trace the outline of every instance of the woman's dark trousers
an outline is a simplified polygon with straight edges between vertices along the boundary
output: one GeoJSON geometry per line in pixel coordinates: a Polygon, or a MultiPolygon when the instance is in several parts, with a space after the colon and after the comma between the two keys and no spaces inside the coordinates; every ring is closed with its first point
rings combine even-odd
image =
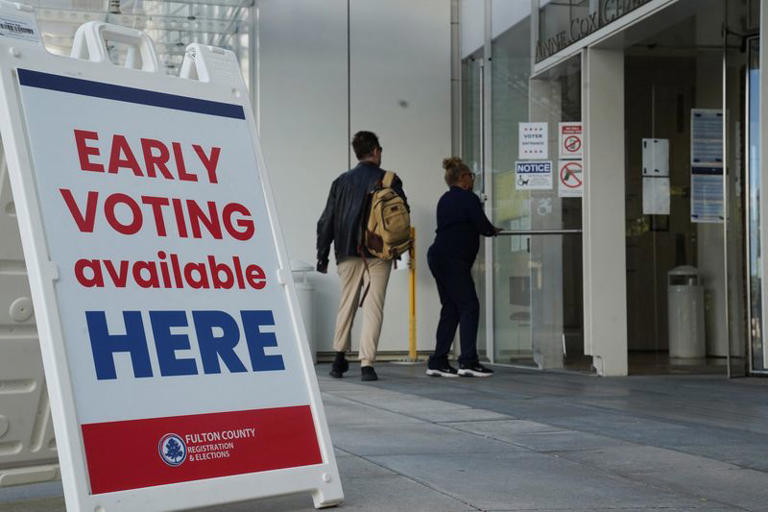
{"type": "Polygon", "coordinates": [[[434,353],[430,358],[430,367],[436,368],[447,363],[451,346],[458,326],[460,333],[461,354],[459,358],[460,365],[471,366],[478,362],[476,343],[479,319],[479,302],[471,272],[472,264],[460,259],[452,258],[430,248],[428,255],[428,265],[436,281],[442,307],[436,335],[436,345],[434,353]]]}

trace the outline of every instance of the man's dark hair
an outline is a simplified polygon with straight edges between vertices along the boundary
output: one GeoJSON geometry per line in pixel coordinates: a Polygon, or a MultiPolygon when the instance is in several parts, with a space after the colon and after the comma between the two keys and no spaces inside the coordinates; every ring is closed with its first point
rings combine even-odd
{"type": "Polygon", "coordinates": [[[353,136],[352,144],[355,154],[358,160],[361,160],[371,155],[375,149],[380,147],[378,138],[375,133],[368,131],[359,131],[353,136]]]}

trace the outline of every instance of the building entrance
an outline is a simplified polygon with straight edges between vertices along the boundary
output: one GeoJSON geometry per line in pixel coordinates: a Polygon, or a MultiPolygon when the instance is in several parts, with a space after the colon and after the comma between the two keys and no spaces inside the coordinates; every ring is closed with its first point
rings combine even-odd
{"type": "Polygon", "coordinates": [[[627,325],[630,373],[707,372],[737,376],[766,369],[761,325],[762,317],[759,221],[759,190],[757,96],[758,86],[756,21],[745,6],[719,0],[684,2],[638,24],[634,32],[655,31],[625,49],[624,66],[625,94],[625,185],[627,325]]]}
{"type": "Polygon", "coordinates": [[[758,105],[760,7],[766,1],[694,0],[635,2],[630,10],[606,11],[609,2],[568,1],[532,3],[534,10],[501,23],[501,2],[465,3],[464,20],[487,21],[465,27],[479,27],[486,43],[462,54],[462,152],[482,176],[479,190],[494,221],[506,234],[488,242],[476,276],[482,284],[487,357],[495,363],[534,363],[540,368],[572,367],[572,355],[600,375],[617,376],[629,373],[710,372],[734,377],[768,370],[768,349],[763,342],[764,321],[762,307],[768,288],[762,278],[763,267],[760,217],[767,215],[761,199],[759,120],[768,110],[758,105]],[[583,136],[582,198],[561,195],[553,186],[539,190],[517,185],[520,124],[538,122],[548,127],[550,148],[561,122],[582,121],[583,136]],[[574,27],[596,20],[585,33],[574,33],[574,27]]]}

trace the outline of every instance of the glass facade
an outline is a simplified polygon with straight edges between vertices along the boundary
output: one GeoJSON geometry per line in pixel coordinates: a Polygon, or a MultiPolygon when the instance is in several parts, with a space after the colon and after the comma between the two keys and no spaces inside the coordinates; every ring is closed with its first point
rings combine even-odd
{"type": "Polygon", "coordinates": [[[645,4],[651,0],[539,0],[539,35],[536,47],[536,61],[538,62],[551,56],[584,38],[601,28],[610,24],[645,4]]]}
{"type": "MultiPolygon", "coordinates": [[[[499,34],[491,40],[492,67],[491,72],[492,101],[491,106],[491,136],[492,144],[490,174],[492,185],[491,217],[495,225],[506,230],[526,230],[530,228],[530,192],[516,191],[514,164],[518,159],[517,133],[519,123],[528,121],[529,113],[528,103],[530,71],[530,9],[520,5],[520,20],[511,27],[496,27],[499,34]]],[[[531,358],[530,313],[530,284],[528,262],[529,237],[514,235],[493,239],[493,306],[494,360],[512,361],[531,358]]],[[[492,8],[497,7],[499,2],[493,2],[492,8]]]]}
{"type": "MultiPolygon", "coordinates": [[[[141,0],[137,1],[69,0],[28,0],[22,3],[36,7],[36,14],[46,48],[54,54],[69,55],[77,27],[88,21],[104,21],[115,24],[140,29],[152,38],[160,65],[167,74],[178,76],[187,44],[196,43],[212,45],[233,51],[238,57],[243,74],[247,82],[249,75],[249,35],[248,28],[253,15],[253,2],[242,0],[225,0],[209,3],[196,0],[141,0]]],[[[124,64],[126,47],[118,42],[109,41],[108,50],[114,63],[124,64]]]]}
{"type": "Polygon", "coordinates": [[[748,123],[747,130],[747,182],[748,190],[747,199],[748,203],[747,210],[748,249],[749,295],[749,324],[751,359],[752,369],[763,371],[766,369],[761,322],[762,318],[762,298],[761,294],[762,282],[760,242],[760,182],[761,184],[759,153],[759,88],[760,82],[759,53],[759,39],[753,38],[748,41],[747,110],[748,123]]]}
{"type": "Polygon", "coordinates": [[[598,8],[596,0],[578,0],[554,1],[544,0],[540,2],[539,17],[539,38],[536,50],[536,60],[540,61],[554,54],[570,45],[598,28],[598,8]]]}
{"type": "MultiPolygon", "coordinates": [[[[461,27],[462,80],[461,99],[462,138],[461,157],[477,176],[475,180],[475,191],[481,198],[485,198],[485,148],[484,107],[486,90],[485,83],[485,56],[484,52],[485,28],[485,0],[467,0],[461,4],[461,17],[464,21],[461,27]]],[[[481,243],[472,273],[480,303],[480,318],[477,339],[477,350],[481,359],[487,359],[487,345],[485,285],[486,266],[485,261],[485,245],[481,243]]]]}
{"type": "Polygon", "coordinates": [[[580,229],[580,198],[560,198],[556,186],[551,190],[527,190],[517,184],[515,166],[520,159],[518,143],[520,123],[538,121],[547,123],[549,130],[550,161],[557,166],[557,133],[559,121],[580,121],[580,64],[578,59],[570,61],[546,76],[532,80],[531,16],[530,3],[493,0],[483,4],[472,2],[464,8],[464,15],[483,16],[489,8],[491,21],[486,38],[463,36],[462,40],[488,40],[488,46],[462,50],[462,156],[480,175],[477,192],[488,199],[485,210],[495,225],[505,230],[505,234],[493,239],[484,249],[491,248],[490,258],[484,252],[477,258],[475,277],[483,308],[493,308],[490,315],[483,314],[479,347],[485,335],[489,349],[488,358],[497,363],[536,365],[542,367],[561,366],[568,346],[578,346],[581,339],[581,260],[580,237],[561,232],[580,229]],[[470,5],[476,12],[466,13],[470,5]]]}
{"type": "MultiPolygon", "coordinates": [[[[572,46],[597,31],[609,44],[596,47],[620,58],[616,71],[625,107],[616,117],[615,131],[624,135],[622,180],[614,182],[624,210],[611,213],[624,216],[625,235],[610,242],[626,251],[625,272],[626,300],[626,355],[631,362],[661,364],[665,371],[693,369],[734,376],[767,368],[768,352],[763,342],[760,194],[759,55],[758,2],[695,1],[689,0],[650,5],[649,0],[548,0],[511,2],[507,0],[465,0],[462,4],[462,32],[468,8],[474,9],[473,37],[462,35],[462,41],[473,40],[472,47],[462,47],[462,156],[480,175],[477,192],[486,199],[486,213],[504,233],[485,245],[486,252],[478,258],[475,276],[484,310],[480,347],[485,336],[488,358],[495,363],[590,369],[592,361],[585,351],[598,356],[584,334],[585,296],[610,293],[610,285],[594,279],[586,295],[584,275],[585,261],[582,236],[583,199],[559,191],[560,169],[558,153],[560,122],[581,122],[586,115],[582,101],[590,97],[592,114],[599,115],[600,100],[581,88],[590,80],[584,75],[594,38],[582,49],[572,46]],[[675,360],[672,356],[672,306],[668,301],[668,272],[682,265],[696,266],[703,291],[703,312],[697,329],[705,331],[705,345],[697,359],[675,360]],[[701,109],[726,113],[721,136],[707,144],[723,147],[721,189],[712,188],[713,200],[722,202],[722,221],[701,222],[695,219],[697,184],[694,176],[693,115],[701,109]],[[553,187],[533,191],[520,184],[515,165],[523,159],[519,153],[520,123],[541,122],[548,126],[548,160],[554,164],[553,187]],[[644,141],[655,138],[669,143],[667,189],[661,196],[669,204],[667,212],[649,204],[657,189],[644,176],[644,141]],[[629,16],[643,7],[643,16],[629,16]]],[[[589,181],[589,169],[584,168],[581,180],[589,181]]]]}

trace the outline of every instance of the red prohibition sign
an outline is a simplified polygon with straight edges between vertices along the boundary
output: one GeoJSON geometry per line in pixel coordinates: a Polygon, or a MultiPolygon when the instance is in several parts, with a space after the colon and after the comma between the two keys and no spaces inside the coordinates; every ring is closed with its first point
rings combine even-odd
{"type": "Polygon", "coordinates": [[[573,135],[566,137],[564,141],[564,146],[567,152],[577,152],[581,147],[582,143],[580,137],[573,135]]]}
{"type": "Polygon", "coordinates": [[[561,182],[568,188],[577,188],[581,186],[583,182],[581,175],[583,171],[582,163],[578,162],[568,162],[561,168],[560,175],[561,182]]]}

